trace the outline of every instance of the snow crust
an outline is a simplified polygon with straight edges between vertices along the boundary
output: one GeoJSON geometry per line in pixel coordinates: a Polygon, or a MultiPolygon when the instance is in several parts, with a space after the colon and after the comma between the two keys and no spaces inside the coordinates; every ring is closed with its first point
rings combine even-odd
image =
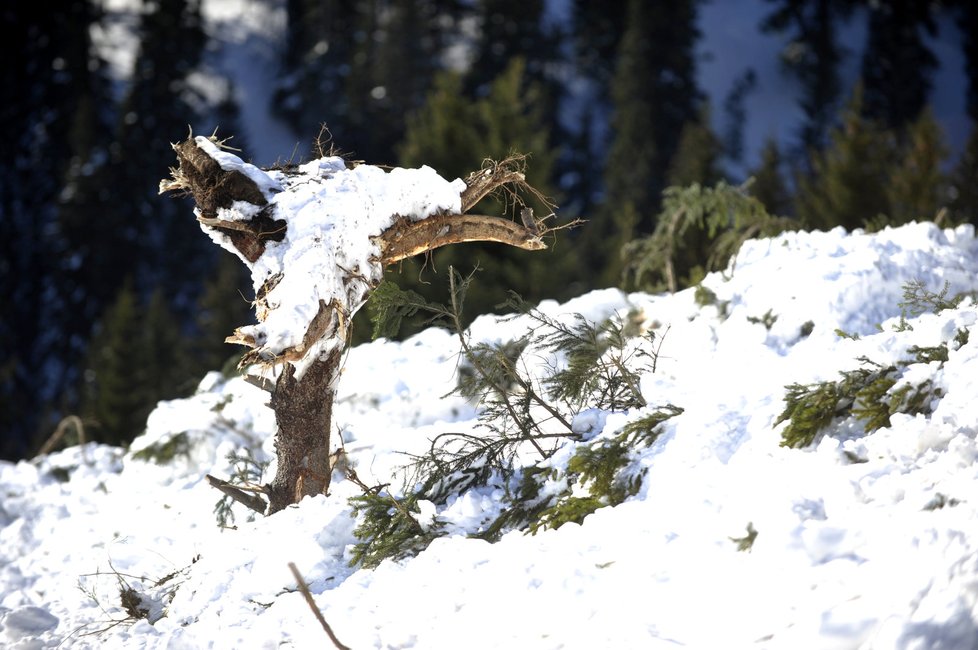
{"type": "MultiPolygon", "coordinates": [[[[897,328],[904,284],[919,279],[935,292],[948,280],[951,294],[978,288],[978,246],[971,226],[947,230],[922,222],[877,233],[793,233],[745,244],[731,269],[705,278],[718,302],[700,307],[691,289],[670,296],[594,291],[561,305],[547,300],[539,309],[558,319],[641,312],[645,326],[664,336],[657,371],[642,376],[642,389],[651,406],[675,403],[686,410],[667,422],[658,441],[632,461],[647,472],[639,492],[619,506],[601,508],[582,522],[528,536],[514,531],[493,544],[467,537],[500,513],[502,490],[492,486],[459,493],[443,505],[423,504],[425,526],[438,521],[452,531],[416,557],[366,570],[348,566],[355,523],[347,499],[360,491],[337,474],[329,496],[312,497],[267,519],[250,521],[238,510],[237,529],[218,530],[212,510],[219,495],[203,481],[203,474],[230,475],[227,453],[251,449],[270,458],[274,422],[263,392],[239,379],[209,374],[192,398],[161,403],[129,451],[91,443],[18,464],[0,462],[0,646],[18,648],[330,648],[286,566],[295,562],[338,638],[352,648],[796,648],[906,649],[975,648],[978,637],[978,308],[968,299],[958,308],[908,319],[911,329],[897,328]],[[866,356],[881,364],[908,359],[910,347],[946,343],[950,354],[941,368],[921,363],[908,367],[904,382],[929,377],[941,391],[929,415],[894,415],[889,426],[867,434],[855,421],[841,421],[809,449],[783,449],[774,421],[783,408],[784,385],[836,379],[866,356]],[[121,623],[120,579],[144,597],[150,618],[121,623]],[[138,459],[138,452],[179,440],[181,452],[165,465],[138,459]],[[749,527],[758,532],[750,553],[736,550],[749,527]],[[954,339],[961,329],[970,332],[966,344],[954,339]],[[837,328],[859,337],[839,338],[837,328]]],[[[397,469],[445,431],[476,432],[476,406],[448,393],[456,381],[458,341],[447,331],[432,328],[402,343],[380,340],[351,349],[333,413],[350,461],[366,484],[398,482],[397,469]]],[[[649,409],[626,412],[585,411],[573,423],[585,436],[609,436],[649,409]]],[[[478,318],[469,330],[474,341],[506,341],[527,331],[528,321],[478,318]]],[[[368,170],[348,175],[330,200],[352,200],[368,170]]],[[[551,460],[557,467],[570,456],[562,450],[551,460]]]]}

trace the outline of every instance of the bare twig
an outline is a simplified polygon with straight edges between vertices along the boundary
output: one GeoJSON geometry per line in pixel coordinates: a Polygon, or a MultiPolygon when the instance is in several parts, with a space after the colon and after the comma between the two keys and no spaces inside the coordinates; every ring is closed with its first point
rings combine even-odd
{"type": "Polygon", "coordinates": [[[86,440],[84,425],[80,417],[76,415],[68,415],[60,421],[55,431],[46,441],[38,453],[38,456],[44,455],[50,453],[54,448],[63,438],[70,427],[73,427],[78,436],[84,462],[88,462],[87,453],[84,447],[86,440]]]}
{"type": "Polygon", "coordinates": [[[288,565],[297,583],[298,588],[303,595],[308,605],[319,622],[335,646],[340,650],[350,650],[350,648],[339,641],[316,605],[309,589],[294,563],[289,562],[288,565]]]}

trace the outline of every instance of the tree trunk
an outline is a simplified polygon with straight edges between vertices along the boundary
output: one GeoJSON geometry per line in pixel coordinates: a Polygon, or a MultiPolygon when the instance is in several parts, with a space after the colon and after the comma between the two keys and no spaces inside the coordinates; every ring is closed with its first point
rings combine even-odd
{"type": "Polygon", "coordinates": [[[331,471],[329,462],[331,414],[342,351],[337,347],[323,359],[314,360],[300,380],[295,379],[295,366],[287,363],[277,381],[269,406],[274,410],[277,426],[275,445],[277,460],[277,472],[271,484],[266,487],[269,503],[268,515],[274,513],[308,496],[327,492],[331,471]]]}

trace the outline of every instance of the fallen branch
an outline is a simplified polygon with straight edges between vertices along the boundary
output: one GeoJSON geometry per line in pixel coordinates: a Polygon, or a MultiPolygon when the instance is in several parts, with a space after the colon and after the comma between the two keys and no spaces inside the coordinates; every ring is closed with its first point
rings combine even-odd
{"type": "Polygon", "coordinates": [[[466,242],[483,241],[502,243],[526,250],[536,251],[545,249],[546,245],[542,240],[539,233],[508,219],[482,215],[460,214],[435,215],[418,222],[401,221],[375,239],[382,251],[380,262],[384,265],[389,265],[446,245],[466,242]]]}
{"type": "Polygon", "coordinates": [[[306,602],[334,645],[340,650],[351,650],[350,648],[339,641],[316,605],[308,586],[305,582],[294,563],[289,562],[288,565],[297,583],[298,588],[305,598],[306,602]]]}
{"type": "Polygon", "coordinates": [[[235,486],[228,482],[208,474],[205,477],[209,485],[217,489],[235,501],[241,503],[259,514],[265,514],[267,507],[266,502],[256,494],[250,494],[239,487],[235,486]]]}

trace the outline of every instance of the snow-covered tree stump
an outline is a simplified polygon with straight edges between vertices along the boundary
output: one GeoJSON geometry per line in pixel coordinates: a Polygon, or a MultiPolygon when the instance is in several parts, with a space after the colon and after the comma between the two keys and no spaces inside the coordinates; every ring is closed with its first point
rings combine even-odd
{"type": "MultiPolygon", "coordinates": [[[[493,241],[530,250],[545,249],[541,230],[531,211],[524,209],[521,224],[502,218],[467,214],[483,197],[503,185],[526,186],[517,163],[490,164],[462,180],[447,181],[430,168],[389,170],[369,165],[350,165],[340,157],[326,157],[301,165],[261,170],[222,148],[216,139],[198,136],[174,145],[179,164],[160,185],[160,192],[183,191],[195,197],[195,214],[202,229],[218,244],[238,255],[250,269],[255,291],[256,324],[239,327],[226,341],[250,347],[239,367],[259,367],[259,382],[271,392],[270,406],[275,412],[277,469],[272,483],[263,487],[270,515],[305,496],[326,492],[330,479],[330,431],[332,406],[351,319],[382,279],[384,266],[444,245],[469,241],[493,241]]],[[[217,486],[234,497],[234,488],[225,484],[217,486]]],[[[254,496],[240,499],[254,507],[254,496]]]]}

